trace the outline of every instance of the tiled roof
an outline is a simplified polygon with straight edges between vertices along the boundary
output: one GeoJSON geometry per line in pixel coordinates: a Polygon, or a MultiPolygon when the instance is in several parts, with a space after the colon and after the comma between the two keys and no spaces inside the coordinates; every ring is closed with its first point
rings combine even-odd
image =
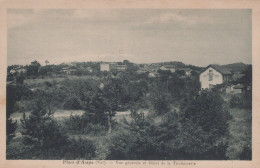
{"type": "Polygon", "coordinates": [[[224,68],[219,65],[215,64],[211,64],[205,69],[209,69],[207,68],[211,67],[217,71],[224,75],[231,75],[232,74],[228,69],[224,68]]]}
{"type": "Polygon", "coordinates": [[[162,65],[165,66],[167,68],[175,68],[175,66],[173,65],[162,65]]]}
{"type": "Polygon", "coordinates": [[[234,89],[243,89],[244,87],[244,85],[240,84],[236,85],[235,84],[234,89]]]}

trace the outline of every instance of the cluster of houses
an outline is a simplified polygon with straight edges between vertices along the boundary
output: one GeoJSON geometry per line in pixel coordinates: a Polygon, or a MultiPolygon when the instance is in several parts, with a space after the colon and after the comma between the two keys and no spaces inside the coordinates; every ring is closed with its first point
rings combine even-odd
{"type": "MultiPolygon", "coordinates": [[[[170,64],[164,65],[163,65],[155,63],[156,64],[152,64],[148,65],[146,64],[142,66],[139,66],[137,71],[136,72],[137,74],[141,74],[148,73],[148,77],[152,78],[154,77],[158,77],[159,75],[158,70],[165,71],[169,71],[173,73],[177,71],[184,71],[184,72],[186,76],[190,76],[192,70],[189,68],[177,68],[173,65],[168,65],[170,64]]],[[[100,71],[108,71],[106,72],[113,71],[123,71],[127,69],[127,65],[120,65],[116,63],[101,63],[100,66],[100,71]]]]}
{"type": "MultiPolygon", "coordinates": [[[[231,81],[239,80],[243,75],[238,72],[233,73],[228,69],[227,69],[222,66],[211,64],[199,73],[199,80],[201,84],[201,89],[209,89],[216,85],[230,82],[231,81]]],[[[192,69],[188,68],[178,68],[173,65],[167,64],[154,63],[154,64],[147,65],[149,64],[138,65],[138,69],[135,72],[138,74],[148,74],[149,79],[150,78],[155,78],[159,76],[158,70],[165,71],[169,71],[173,73],[177,71],[181,71],[183,72],[185,76],[190,76],[192,71],[192,69]]],[[[101,62],[100,65],[100,71],[103,72],[122,72],[126,70],[128,65],[124,64],[105,62],[101,62]]],[[[243,92],[244,87],[241,83],[236,85],[230,85],[226,87],[226,92],[229,93],[239,93],[243,92]]],[[[73,75],[77,70],[77,67],[73,66],[66,66],[68,67],[63,67],[60,71],[61,73],[69,75],[73,75]]],[[[22,67],[17,67],[10,70],[10,74],[20,73],[26,73],[26,68],[22,67]]],[[[85,69],[90,72],[94,71],[93,70],[90,66],[85,69]]]]}
{"type": "Polygon", "coordinates": [[[19,67],[14,68],[10,70],[10,74],[14,74],[17,73],[21,74],[22,73],[26,73],[27,71],[27,69],[23,67],[19,66],[19,67]]]}

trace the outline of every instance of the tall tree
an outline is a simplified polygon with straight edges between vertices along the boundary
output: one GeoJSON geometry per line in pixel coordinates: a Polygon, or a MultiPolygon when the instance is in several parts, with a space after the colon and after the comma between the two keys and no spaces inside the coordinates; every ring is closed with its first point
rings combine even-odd
{"type": "Polygon", "coordinates": [[[112,129],[112,125],[113,117],[115,116],[116,112],[117,108],[118,109],[120,97],[123,91],[123,89],[120,80],[114,79],[109,78],[102,91],[103,92],[104,100],[104,101],[106,105],[106,112],[108,119],[108,133],[111,133],[112,129]]]}
{"type": "Polygon", "coordinates": [[[35,100],[33,104],[33,109],[30,115],[28,116],[27,117],[24,113],[22,120],[21,118],[22,129],[23,127],[22,135],[24,135],[24,143],[27,144],[33,145],[34,147],[44,151],[44,150],[60,148],[59,147],[67,143],[67,138],[65,133],[61,131],[59,125],[53,116],[54,111],[50,109],[45,107],[40,100],[35,100]]]}
{"type": "Polygon", "coordinates": [[[31,63],[27,68],[27,75],[30,76],[38,76],[39,69],[41,65],[40,64],[39,62],[35,60],[36,61],[31,62],[31,63]]]}

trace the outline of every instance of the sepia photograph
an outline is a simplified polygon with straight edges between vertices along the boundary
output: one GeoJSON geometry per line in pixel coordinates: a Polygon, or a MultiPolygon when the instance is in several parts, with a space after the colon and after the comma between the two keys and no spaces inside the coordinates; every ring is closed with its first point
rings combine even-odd
{"type": "Polygon", "coordinates": [[[218,160],[239,160],[252,161],[252,13],[252,9],[185,9],[163,8],[86,8],[64,9],[8,8],[6,12],[7,34],[7,46],[6,89],[6,160],[218,160]]]}

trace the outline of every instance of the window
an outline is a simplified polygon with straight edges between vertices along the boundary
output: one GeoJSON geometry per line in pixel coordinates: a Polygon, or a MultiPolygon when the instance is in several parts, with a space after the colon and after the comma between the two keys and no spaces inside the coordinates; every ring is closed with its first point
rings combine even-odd
{"type": "Polygon", "coordinates": [[[213,79],[213,71],[211,70],[209,70],[209,81],[212,81],[213,79]]]}

